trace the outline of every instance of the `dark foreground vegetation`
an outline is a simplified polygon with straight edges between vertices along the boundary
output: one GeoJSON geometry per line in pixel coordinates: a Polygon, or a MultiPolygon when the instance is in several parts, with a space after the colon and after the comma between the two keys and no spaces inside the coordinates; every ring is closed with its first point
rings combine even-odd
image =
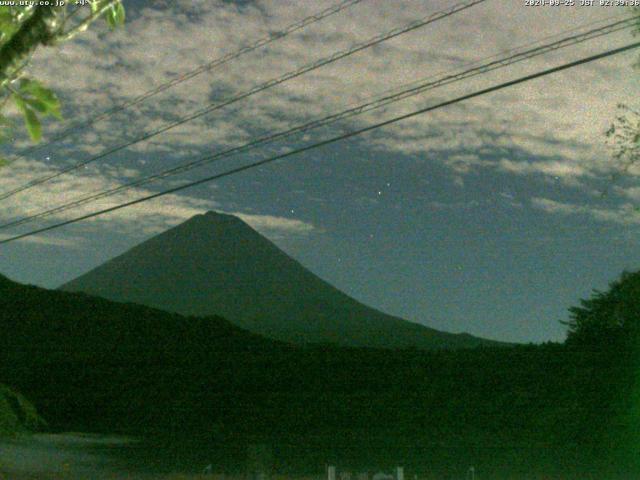
{"type": "Polygon", "coordinates": [[[15,388],[32,400],[52,429],[140,435],[173,452],[175,460],[200,465],[205,459],[230,472],[244,469],[248,445],[268,445],[270,466],[282,473],[309,473],[321,470],[327,461],[352,469],[404,465],[408,471],[463,475],[471,464],[488,477],[530,478],[532,474],[563,478],[636,478],[640,471],[640,393],[637,382],[640,366],[636,345],[640,310],[640,274],[627,274],[606,293],[597,293],[572,312],[567,343],[448,351],[352,349],[326,346],[294,347],[245,332],[218,317],[190,318],[131,304],[118,304],[87,295],[44,290],[0,279],[0,381],[15,388]]]}
{"type": "Polygon", "coordinates": [[[35,430],[45,425],[44,421],[39,417],[34,406],[22,395],[4,385],[0,385],[0,436],[4,437],[35,430]]]}

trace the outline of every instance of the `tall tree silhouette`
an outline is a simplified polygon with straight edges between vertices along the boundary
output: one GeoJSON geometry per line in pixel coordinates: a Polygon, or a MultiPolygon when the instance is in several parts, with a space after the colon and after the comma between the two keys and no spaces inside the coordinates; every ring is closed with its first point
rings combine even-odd
{"type": "Polygon", "coordinates": [[[640,271],[636,272],[624,272],[619,279],[610,284],[609,289],[605,292],[595,290],[590,298],[580,301],[580,306],[570,307],[570,320],[564,323],[569,327],[567,339],[568,344],[618,344],[622,342],[632,342],[631,345],[636,345],[640,331],[640,271]]]}

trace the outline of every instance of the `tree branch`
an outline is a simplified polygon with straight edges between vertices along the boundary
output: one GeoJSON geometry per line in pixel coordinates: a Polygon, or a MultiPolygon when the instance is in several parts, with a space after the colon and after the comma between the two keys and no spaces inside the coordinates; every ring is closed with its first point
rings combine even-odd
{"type": "Polygon", "coordinates": [[[0,86],[4,86],[11,78],[10,69],[34,51],[40,45],[50,43],[52,36],[47,21],[55,16],[55,12],[54,7],[49,6],[36,7],[31,16],[22,25],[6,43],[0,47],[0,86]]]}
{"type": "MultiPolygon", "coordinates": [[[[55,41],[60,42],[68,41],[78,34],[86,30],[90,25],[93,22],[106,12],[110,8],[115,5],[119,3],[120,0],[112,0],[107,2],[77,25],[68,31],[56,36],[55,41]]],[[[75,14],[77,10],[71,13],[75,14]]]]}

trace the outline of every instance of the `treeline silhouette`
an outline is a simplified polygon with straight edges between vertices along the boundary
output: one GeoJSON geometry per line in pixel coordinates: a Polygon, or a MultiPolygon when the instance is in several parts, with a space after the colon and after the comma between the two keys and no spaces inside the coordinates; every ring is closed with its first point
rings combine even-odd
{"type": "MultiPolygon", "coordinates": [[[[492,475],[555,475],[564,478],[627,478],[640,471],[638,460],[638,357],[636,337],[629,334],[638,324],[636,287],[625,289],[633,298],[624,298],[625,332],[612,336],[580,335],[584,318],[591,328],[599,302],[583,301],[582,310],[572,310],[567,343],[438,351],[339,348],[328,345],[290,346],[247,333],[219,317],[200,318],[186,317],[132,304],[119,304],[88,295],[47,290],[0,279],[0,382],[14,387],[32,401],[52,429],[134,434],[176,449],[177,455],[215,458],[228,469],[240,468],[247,445],[268,444],[273,450],[274,468],[280,471],[319,471],[327,461],[353,469],[402,465],[415,472],[464,472],[469,465],[492,475]]],[[[626,286],[639,283],[639,274],[626,274],[620,281],[626,286]]],[[[608,308],[621,298],[594,293],[608,308]]]]}

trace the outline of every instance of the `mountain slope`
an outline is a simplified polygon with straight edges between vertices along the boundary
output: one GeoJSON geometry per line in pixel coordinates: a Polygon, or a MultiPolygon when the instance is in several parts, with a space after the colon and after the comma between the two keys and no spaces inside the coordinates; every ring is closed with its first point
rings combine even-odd
{"type": "Polygon", "coordinates": [[[229,357],[240,353],[285,348],[285,344],[264,338],[246,331],[217,316],[197,318],[166,312],[142,305],[115,302],[81,293],[64,292],[16,283],[0,275],[0,330],[4,332],[0,337],[0,366],[19,365],[24,362],[34,363],[79,362],[139,362],[196,361],[202,357],[212,358],[216,356],[229,357]]]}
{"type": "Polygon", "coordinates": [[[410,347],[423,348],[460,348],[492,343],[466,334],[451,334],[438,331],[385,314],[360,303],[316,276],[236,217],[212,212],[194,217],[182,224],[150,239],[61,287],[68,291],[80,291],[121,302],[133,302],[187,315],[220,315],[243,328],[277,339],[297,343],[332,343],[340,345],[392,348],[410,347]]]}
{"type": "Polygon", "coordinates": [[[535,474],[536,478],[639,478],[630,473],[626,459],[611,462],[604,457],[611,442],[610,419],[626,419],[628,387],[637,371],[619,350],[575,350],[559,345],[436,351],[365,349],[287,345],[248,333],[219,318],[186,317],[139,305],[119,303],[84,294],[52,291],[10,282],[0,276],[0,384],[10,385],[30,399],[51,427],[58,430],[132,434],[149,440],[157,456],[190,465],[206,465],[214,460],[240,472],[247,445],[258,443],[274,446],[274,461],[288,472],[321,472],[328,459],[358,468],[387,468],[399,464],[443,477],[454,468],[462,479],[470,462],[490,478],[521,478],[535,474]],[[626,475],[595,474],[597,465],[622,465],[626,475]]]}
{"type": "Polygon", "coordinates": [[[33,401],[46,419],[54,425],[84,429],[117,429],[146,430],[166,424],[166,415],[178,400],[189,404],[194,413],[213,404],[226,405],[224,398],[214,398],[204,404],[199,398],[224,387],[227,391],[252,385],[259,389],[262,376],[256,374],[254,365],[269,365],[269,358],[287,358],[290,346],[245,331],[218,317],[187,317],[135,304],[125,304],[83,294],[55,291],[19,284],[0,276],[0,362],[0,383],[15,387],[33,401]]]}

